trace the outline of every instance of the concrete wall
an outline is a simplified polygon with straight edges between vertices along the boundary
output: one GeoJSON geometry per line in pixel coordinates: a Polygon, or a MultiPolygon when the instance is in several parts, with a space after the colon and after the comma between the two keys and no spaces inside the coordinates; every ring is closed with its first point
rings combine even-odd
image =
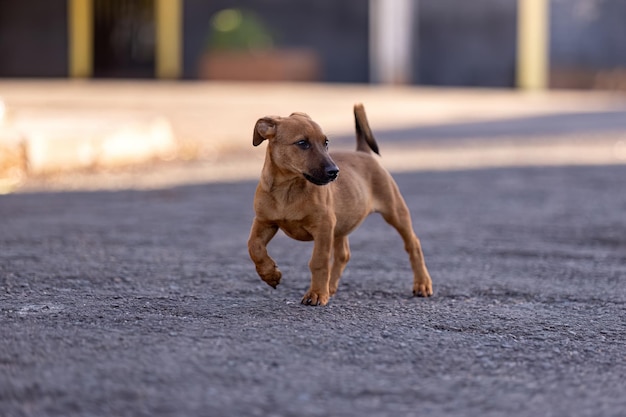
{"type": "MultiPolygon", "coordinates": [[[[514,85],[515,74],[516,26],[516,0],[419,0],[416,57],[414,79],[419,84],[450,86],[488,86],[509,87],[514,85]]],[[[549,0],[551,85],[558,87],[616,88],[626,89],[626,0],[549,0]]]]}
{"type": "Polygon", "coordinates": [[[551,54],[551,86],[558,88],[594,88],[614,90],[626,90],[626,0],[551,0],[551,40],[550,44],[551,54]]]}
{"type": "Polygon", "coordinates": [[[515,77],[516,25],[516,0],[419,0],[419,7],[417,11],[417,41],[414,68],[414,80],[420,84],[446,86],[473,86],[506,87],[513,86],[515,77]]]}
{"type": "Polygon", "coordinates": [[[551,63],[553,67],[574,67],[590,69],[610,69],[618,67],[626,67],[626,0],[551,0],[551,63]]]}

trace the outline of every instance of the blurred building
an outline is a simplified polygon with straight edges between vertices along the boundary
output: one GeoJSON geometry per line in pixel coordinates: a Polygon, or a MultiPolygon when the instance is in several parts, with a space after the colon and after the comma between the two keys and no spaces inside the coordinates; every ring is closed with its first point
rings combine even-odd
{"type": "MultiPolygon", "coordinates": [[[[328,82],[368,82],[376,79],[377,49],[372,29],[381,13],[373,12],[375,4],[388,4],[393,1],[276,0],[0,0],[0,77],[174,78],[179,79],[247,77],[243,70],[269,71],[264,79],[314,80],[328,82]],[[245,59],[240,51],[252,48],[254,57],[245,59]]],[[[529,0],[394,0],[404,2],[407,11],[405,37],[408,59],[404,69],[407,73],[396,81],[443,86],[511,87],[515,85],[517,72],[518,3],[529,0]]],[[[623,22],[626,12],[626,0],[547,0],[549,21],[548,47],[551,85],[563,87],[615,87],[626,80],[626,26],[623,22]]],[[[396,29],[388,24],[381,33],[396,29]]]]}

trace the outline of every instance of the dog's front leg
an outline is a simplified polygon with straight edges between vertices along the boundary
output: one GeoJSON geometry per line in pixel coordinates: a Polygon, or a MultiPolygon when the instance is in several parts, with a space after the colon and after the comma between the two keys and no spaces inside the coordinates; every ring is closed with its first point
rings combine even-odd
{"type": "Polygon", "coordinates": [[[333,224],[329,225],[320,225],[313,234],[314,238],[314,246],[312,256],[309,265],[311,272],[311,285],[309,289],[302,299],[302,304],[311,305],[315,306],[320,305],[324,306],[328,303],[329,299],[330,264],[331,250],[333,243],[333,224]]]}
{"type": "Polygon", "coordinates": [[[277,232],[278,228],[275,224],[261,221],[255,218],[252,226],[248,243],[249,254],[255,265],[259,276],[269,285],[274,288],[279,284],[282,275],[275,262],[267,253],[267,245],[277,232]]]}

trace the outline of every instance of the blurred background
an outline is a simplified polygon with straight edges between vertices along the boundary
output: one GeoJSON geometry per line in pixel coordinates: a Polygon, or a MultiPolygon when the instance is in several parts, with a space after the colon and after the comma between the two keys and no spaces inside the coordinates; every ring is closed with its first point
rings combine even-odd
{"type": "Polygon", "coordinates": [[[563,110],[622,110],[622,92],[626,91],[626,0],[368,0],[350,1],[322,0],[0,0],[0,170],[4,178],[55,172],[72,165],[81,168],[103,167],[118,157],[121,165],[146,159],[215,159],[247,137],[256,117],[269,113],[308,111],[339,136],[348,134],[351,103],[368,100],[377,125],[383,128],[416,126],[424,123],[462,121],[491,115],[563,110]],[[556,89],[603,92],[620,95],[562,96],[556,89]],[[515,92],[531,90],[543,94],[542,100],[524,98],[515,92]],[[158,150],[141,157],[140,141],[158,150]],[[88,131],[70,139],[67,126],[74,123],[73,131],[88,131]],[[44,166],[54,153],[63,162],[44,166]],[[53,138],[59,146],[43,146],[49,136],[53,138]],[[445,86],[448,96],[432,92],[445,86]],[[347,128],[339,128],[338,111],[347,128]],[[438,114],[429,103],[438,103],[438,114]],[[468,91],[479,88],[480,95],[468,91]],[[94,145],[84,145],[89,137],[94,145]]]}
{"type": "Polygon", "coordinates": [[[359,83],[390,80],[381,71],[388,60],[401,61],[403,74],[392,81],[439,86],[511,87],[516,86],[516,52],[519,31],[536,31],[543,18],[534,16],[534,28],[519,27],[519,3],[528,3],[547,19],[548,31],[541,41],[547,43],[549,86],[583,88],[626,88],[626,26],[622,23],[626,12],[626,0],[477,0],[470,3],[459,0],[372,0],[368,1],[208,0],[30,0],[22,1],[0,0],[0,77],[51,77],[219,79],[272,79],[359,83]],[[280,61],[264,71],[246,71],[235,65],[244,62],[246,52],[272,56],[280,61]],[[380,48],[405,50],[395,56],[379,52],[380,48]]]}

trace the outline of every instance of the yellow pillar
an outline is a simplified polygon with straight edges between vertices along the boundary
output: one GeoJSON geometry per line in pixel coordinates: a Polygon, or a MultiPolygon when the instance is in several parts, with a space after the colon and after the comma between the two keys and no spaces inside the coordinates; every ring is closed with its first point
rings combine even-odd
{"type": "Polygon", "coordinates": [[[549,0],[518,0],[517,49],[517,84],[518,88],[529,90],[539,90],[544,89],[548,86],[549,70],[549,0]]]}
{"type": "Polygon", "coordinates": [[[69,77],[91,77],[93,73],[93,0],[68,0],[67,6],[68,12],[68,69],[69,77]]]}
{"type": "Polygon", "coordinates": [[[182,70],[182,66],[181,62],[182,56],[182,0],[156,0],[156,77],[173,79],[180,78],[182,70]]]}

